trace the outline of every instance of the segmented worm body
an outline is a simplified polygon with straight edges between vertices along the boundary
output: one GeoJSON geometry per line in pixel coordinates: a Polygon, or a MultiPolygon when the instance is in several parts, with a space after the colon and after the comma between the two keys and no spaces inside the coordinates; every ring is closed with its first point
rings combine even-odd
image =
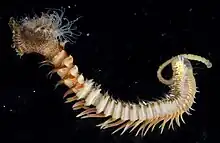
{"type": "MultiPolygon", "coordinates": [[[[62,78],[56,85],[65,84],[69,89],[64,95],[65,103],[73,102],[72,110],[77,110],[81,109],[83,111],[76,117],[86,118],[90,118],[94,117],[99,118],[107,118],[106,121],[98,125],[102,129],[113,127],[117,128],[113,133],[122,130],[121,134],[128,130],[133,133],[136,129],[136,135],[141,134],[143,137],[150,129],[153,130],[156,125],[160,123],[161,133],[163,132],[165,125],[169,122],[168,128],[173,127],[174,121],[175,121],[179,127],[181,120],[184,124],[183,113],[190,114],[191,107],[194,101],[196,92],[196,82],[193,73],[193,69],[189,60],[195,60],[200,61],[206,64],[209,69],[213,65],[207,60],[199,56],[188,54],[182,54],[174,57],[167,61],[159,67],[157,74],[159,80],[170,87],[170,91],[162,99],[148,102],[140,101],[137,103],[130,103],[117,99],[115,99],[106,92],[102,93],[101,85],[97,85],[93,80],[84,78],[83,74],[79,72],[78,66],[74,64],[74,60],[72,56],[67,54],[64,47],[68,39],[61,40],[57,34],[57,31],[60,31],[59,35],[65,36],[66,35],[58,28],[64,27],[63,31],[67,31],[71,29],[69,26],[66,30],[62,23],[62,18],[63,14],[61,11],[61,17],[55,12],[51,13],[43,13],[41,17],[36,17],[18,22],[13,19],[10,20],[9,24],[13,33],[13,37],[14,47],[19,55],[35,52],[45,56],[46,60],[41,64],[51,64],[55,67],[49,74],[57,73],[62,78]],[[161,72],[170,63],[172,66],[173,75],[171,79],[167,80],[162,77],[161,72]]],[[[72,31],[66,32],[69,33],[72,31]]]]}

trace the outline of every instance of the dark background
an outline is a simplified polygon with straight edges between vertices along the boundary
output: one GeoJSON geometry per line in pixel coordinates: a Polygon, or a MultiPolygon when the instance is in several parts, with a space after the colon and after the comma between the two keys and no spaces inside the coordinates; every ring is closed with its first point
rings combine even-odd
{"type": "MultiPolygon", "coordinates": [[[[142,142],[155,143],[159,142],[180,143],[184,142],[191,143],[207,143],[211,133],[207,131],[211,121],[214,122],[210,117],[216,118],[219,112],[211,113],[213,104],[218,108],[218,105],[213,103],[217,95],[213,90],[218,89],[218,78],[216,62],[218,61],[219,35],[220,30],[219,25],[219,8],[218,2],[208,1],[146,0],[144,1],[101,1],[7,1],[1,2],[0,15],[0,73],[1,78],[0,85],[0,143],[9,142],[26,142],[30,143],[41,142],[46,142],[50,143],[55,142],[79,142],[97,142],[114,143],[118,142],[131,143],[137,143],[142,142]],[[62,96],[67,89],[65,86],[61,86],[57,89],[53,91],[55,83],[60,79],[55,75],[51,80],[47,79],[46,74],[52,69],[49,67],[38,68],[38,62],[42,61],[43,57],[33,54],[24,56],[20,59],[11,47],[11,32],[8,26],[8,21],[10,17],[20,18],[26,14],[32,15],[35,13],[45,12],[45,8],[61,8],[62,6],[66,8],[66,16],[69,20],[73,20],[80,16],[84,16],[77,23],[78,29],[84,34],[77,40],[76,44],[67,44],[66,49],[74,58],[81,72],[89,79],[93,78],[97,83],[102,84],[103,91],[108,91],[117,98],[127,101],[137,101],[138,98],[146,100],[151,100],[161,96],[168,91],[166,87],[157,81],[156,72],[158,66],[173,56],[183,53],[191,53],[206,57],[212,61],[214,67],[208,70],[203,64],[199,64],[192,62],[196,78],[200,93],[197,93],[196,104],[192,105],[196,111],[192,112],[192,116],[183,115],[187,124],[181,124],[181,128],[175,126],[175,131],[165,129],[164,134],[160,135],[157,127],[154,132],[150,132],[142,139],[126,132],[121,138],[119,134],[111,135],[112,129],[101,131],[94,126],[101,122],[96,119],[87,119],[81,120],[74,117],[80,112],[74,112],[71,108],[71,104],[64,104],[62,96]]],[[[167,75],[171,74],[170,69],[167,69],[167,75]]],[[[218,127],[213,126],[213,130],[218,127]]]]}

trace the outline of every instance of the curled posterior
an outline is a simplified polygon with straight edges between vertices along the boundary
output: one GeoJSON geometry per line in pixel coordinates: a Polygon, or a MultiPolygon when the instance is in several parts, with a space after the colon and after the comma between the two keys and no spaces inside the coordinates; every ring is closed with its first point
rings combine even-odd
{"type": "Polygon", "coordinates": [[[169,85],[173,84],[173,79],[172,78],[168,79],[163,78],[162,73],[162,72],[166,66],[168,66],[173,60],[174,59],[176,58],[174,57],[168,60],[164,63],[161,65],[159,67],[157,71],[157,77],[160,82],[166,85],[169,85]]]}
{"type": "MultiPolygon", "coordinates": [[[[189,60],[192,60],[204,63],[205,64],[207,68],[211,68],[212,67],[212,63],[207,59],[203,57],[197,55],[191,54],[182,54],[178,55],[182,57],[183,59],[184,57],[184,65],[188,66],[187,67],[187,68],[192,69],[192,66],[189,60]]],[[[172,77],[169,79],[167,79],[163,78],[162,73],[162,72],[166,66],[167,66],[177,57],[172,57],[172,58],[166,61],[166,62],[159,66],[158,70],[157,71],[157,76],[160,82],[166,85],[171,85],[173,82],[173,77],[172,77]]]]}
{"type": "Polygon", "coordinates": [[[211,68],[212,67],[212,63],[207,59],[203,57],[197,55],[191,54],[181,54],[181,55],[190,60],[192,60],[196,61],[201,62],[206,65],[207,68],[211,68]]]}
{"type": "Polygon", "coordinates": [[[26,53],[26,54],[35,52],[40,54],[44,56],[48,59],[52,59],[56,54],[60,52],[63,48],[60,43],[73,42],[75,42],[71,39],[74,39],[81,34],[80,32],[77,34],[73,32],[77,30],[76,26],[74,26],[74,22],[79,19],[77,19],[73,21],[69,21],[69,20],[63,17],[65,10],[63,9],[59,9],[61,10],[52,11],[50,10],[46,13],[42,13],[41,17],[35,16],[33,18],[27,17],[17,22],[14,18],[10,18],[9,25],[13,33],[13,47],[16,48],[17,53],[21,56],[26,53]],[[65,20],[67,21],[64,25],[63,21],[65,20]]]}

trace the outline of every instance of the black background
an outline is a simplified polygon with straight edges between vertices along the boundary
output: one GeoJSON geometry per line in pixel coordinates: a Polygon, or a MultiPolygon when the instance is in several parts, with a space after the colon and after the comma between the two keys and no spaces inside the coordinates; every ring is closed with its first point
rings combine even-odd
{"type": "MultiPolygon", "coordinates": [[[[218,80],[217,68],[219,41],[219,34],[220,30],[219,25],[219,6],[217,2],[208,1],[182,1],[146,0],[144,1],[56,1],[7,1],[1,2],[0,17],[0,73],[1,78],[0,85],[0,142],[26,142],[30,143],[41,142],[64,142],[68,143],[73,142],[97,142],[114,143],[118,142],[131,143],[145,142],[152,143],[162,142],[177,143],[183,142],[192,143],[206,143],[210,137],[208,130],[209,122],[214,122],[210,117],[216,116],[218,112],[212,113],[211,103],[218,108],[218,105],[213,103],[216,98],[218,92],[212,91],[218,88],[218,80]],[[61,86],[57,89],[53,91],[55,83],[60,79],[55,75],[51,80],[47,79],[46,74],[52,69],[49,67],[38,68],[38,62],[42,61],[43,57],[33,54],[24,56],[20,59],[11,47],[11,32],[8,26],[8,21],[10,17],[14,17],[19,18],[28,14],[31,16],[35,13],[46,12],[45,8],[61,8],[62,6],[66,8],[66,16],[69,20],[73,20],[80,16],[84,16],[76,24],[83,35],[77,40],[76,44],[67,44],[66,49],[74,58],[75,62],[85,77],[89,79],[93,78],[97,83],[101,84],[104,91],[108,91],[115,97],[127,101],[137,101],[137,98],[149,100],[162,96],[168,89],[157,81],[156,72],[158,66],[173,56],[183,53],[191,53],[206,57],[212,61],[213,65],[213,69],[207,69],[203,64],[199,64],[192,62],[199,91],[197,95],[196,102],[193,106],[196,111],[192,112],[192,116],[183,116],[187,124],[181,124],[181,128],[175,126],[175,131],[165,129],[164,134],[159,134],[160,130],[156,129],[154,132],[150,132],[142,139],[126,132],[121,138],[119,134],[111,135],[112,129],[101,131],[94,126],[100,122],[98,119],[87,119],[81,120],[74,117],[80,112],[73,112],[70,104],[64,104],[62,96],[67,89],[65,86],[61,86]]],[[[171,74],[168,69],[167,75],[171,74]]]]}

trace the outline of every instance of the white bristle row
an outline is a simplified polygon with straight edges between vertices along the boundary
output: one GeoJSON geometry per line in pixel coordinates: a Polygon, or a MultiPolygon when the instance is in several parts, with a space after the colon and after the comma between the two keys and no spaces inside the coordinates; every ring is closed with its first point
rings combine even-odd
{"type": "MultiPolygon", "coordinates": [[[[162,134],[165,124],[170,120],[170,125],[173,129],[173,121],[175,121],[179,127],[180,125],[179,118],[184,122],[182,118],[182,114],[186,113],[190,115],[190,108],[193,103],[194,99],[194,92],[191,91],[191,83],[190,78],[186,77],[191,74],[183,70],[188,70],[180,56],[178,57],[179,61],[172,63],[172,67],[175,72],[174,76],[180,76],[179,78],[173,80],[176,85],[170,85],[172,90],[169,94],[166,94],[161,100],[151,101],[149,102],[139,101],[139,103],[135,103],[125,102],[118,99],[117,100],[108,94],[108,92],[102,93],[101,86],[97,84],[92,80],[84,79],[83,75],[79,73],[78,66],[74,65],[72,66],[67,62],[74,60],[68,57],[69,60],[64,60],[63,65],[70,67],[68,73],[69,77],[63,79],[64,83],[74,92],[68,91],[66,95],[75,92],[75,96],[68,99],[66,103],[76,101],[76,102],[73,106],[73,110],[86,109],[76,117],[86,118],[93,117],[109,117],[109,119],[99,125],[101,129],[104,129],[112,127],[118,126],[114,133],[123,128],[122,134],[131,127],[133,127],[130,132],[139,126],[139,128],[136,134],[137,136],[140,131],[143,136],[149,129],[153,130],[158,123],[162,121],[161,128],[161,132],[162,134]],[[176,94],[173,90],[177,90],[179,95],[173,95],[176,94]],[[77,87],[77,84],[82,85],[77,87]],[[182,76],[185,76],[184,79],[182,76]]],[[[67,69],[62,72],[66,73],[67,69]]]]}
{"type": "Polygon", "coordinates": [[[94,88],[93,86],[95,83],[91,80],[86,80],[84,84],[84,86],[76,95],[78,98],[78,100],[82,99],[86,99],[84,105],[87,106],[94,105],[96,109],[96,114],[102,113],[103,112],[107,118],[107,116],[112,116],[112,118],[116,119],[120,119],[124,121],[130,120],[133,121],[138,120],[136,119],[143,120],[148,120],[159,117],[169,114],[173,114],[177,109],[181,109],[182,107],[176,105],[181,105],[180,101],[176,100],[175,102],[177,102],[176,104],[172,104],[169,100],[169,102],[165,102],[157,103],[159,102],[146,103],[146,106],[142,103],[137,104],[135,103],[124,103],[116,100],[111,97],[107,92],[103,95],[100,88],[94,88]]]}

